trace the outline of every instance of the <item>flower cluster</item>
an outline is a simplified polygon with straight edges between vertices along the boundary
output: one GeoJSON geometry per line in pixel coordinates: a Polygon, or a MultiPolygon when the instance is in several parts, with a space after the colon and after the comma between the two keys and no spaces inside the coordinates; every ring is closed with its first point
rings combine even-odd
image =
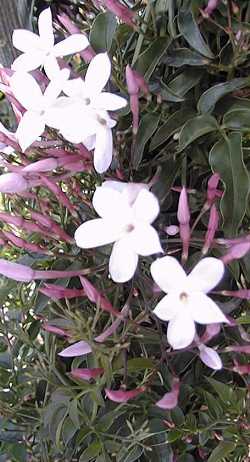
{"type": "Polygon", "coordinates": [[[116,121],[110,117],[108,111],[115,111],[126,106],[127,100],[117,95],[103,91],[110,77],[111,71],[111,63],[106,53],[101,53],[95,56],[90,63],[84,79],[80,78],[69,79],[71,70],[60,68],[57,58],[79,52],[88,47],[89,43],[86,37],[82,34],[74,34],[62,41],[54,45],[54,37],[53,32],[51,10],[48,8],[40,14],[38,23],[39,35],[25,30],[15,30],[13,34],[13,45],[24,53],[15,60],[12,66],[14,73],[10,80],[10,86],[14,96],[25,110],[19,123],[16,135],[18,141],[23,151],[30,147],[44,132],[46,126],[58,129],[65,139],[72,143],[82,143],[89,149],[94,149],[94,165],[98,173],[104,173],[111,164],[113,151],[112,128],[116,125],[116,121]],[[43,92],[34,77],[27,72],[38,69],[41,65],[44,69],[47,77],[45,90],[43,92]]]}
{"type": "MultiPolygon", "coordinates": [[[[90,45],[84,34],[76,33],[58,43],[54,43],[51,11],[48,7],[40,14],[38,22],[39,35],[25,30],[15,30],[13,36],[13,45],[24,53],[13,62],[8,85],[5,90],[14,106],[19,123],[15,135],[2,127],[1,132],[12,148],[10,152],[19,145],[23,152],[43,142],[41,138],[50,129],[57,130],[62,138],[73,145],[74,153],[69,156],[66,151],[52,150],[54,156],[23,166],[8,166],[10,172],[0,177],[0,191],[7,193],[21,193],[30,188],[42,185],[47,187],[69,211],[76,218],[76,213],[66,194],[45,174],[61,166],[73,173],[89,169],[89,151],[94,151],[94,168],[99,173],[106,172],[111,164],[113,152],[113,140],[112,129],[117,122],[109,113],[125,107],[128,103],[124,97],[104,90],[111,77],[111,62],[107,53],[93,54],[84,78],[74,75],[71,79],[72,68],[59,58],[83,51],[90,45]],[[38,71],[41,66],[46,74],[38,71]]],[[[85,222],[76,228],[75,241],[79,248],[88,249],[113,244],[109,262],[109,273],[115,283],[124,283],[132,279],[136,274],[139,258],[158,254],[158,258],[151,265],[151,275],[158,287],[167,294],[158,302],[153,311],[154,315],[168,323],[167,336],[170,346],[175,349],[182,349],[194,344],[199,348],[201,360],[217,369],[221,367],[219,356],[206,346],[196,333],[195,323],[206,325],[228,323],[228,319],[212,299],[206,295],[223,279],[224,264],[234,259],[235,245],[231,245],[229,254],[224,256],[223,260],[211,257],[203,258],[187,276],[177,259],[169,255],[160,257],[165,251],[157,231],[152,225],[160,214],[160,205],[149,184],[118,181],[108,179],[95,189],[92,206],[99,217],[85,222]]],[[[180,226],[167,227],[169,236],[179,232],[182,245],[182,264],[187,262],[192,231],[190,225],[191,216],[188,201],[188,191],[184,186],[180,191],[177,218],[180,226]]],[[[139,90],[148,95],[149,89],[143,77],[127,64],[126,77],[131,108],[133,136],[137,133],[139,121],[139,90]]],[[[219,175],[215,174],[210,181],[204,211],[210,210],[210,217],[204,246],[202,250],[204,256],[212,245],[219,219],[214,202],[219,193],[217,189],[219,175]]],[[[2,274],[20,281],[30,281],[34,279],[46,279],[46,272],[35,271],[2,260],[0,264],[2,274]]],[[[37,230],[54,233],[68,242],[72,242],[71,238],[51,220],[32,214],[41,225],[22,222],[28,229],[37,230]]],[[[82,295],[79,289],[60,290],[56,287],[47,286],[42,290],[53,297],[82,295]]],[[[101,307],[112,313],[118,314],[102,297],[98,298],[91,287],[91,300],[101,300],[101,307]]],[[[4,237],[19,245],[23,245],[18,238],[4,232],[4,237]]],[[[46,253],[43,248],[26,246],[27,249],[46,253]]],[[[56,275],[60,277],[61,273],[47,272],[48,279],[56,275]]],[[[79,344],[69,350],[76,354],[79,344]]],[[[86,343],[80,341],[80,347],[86,347],[86,343]]],[[[81,271],[73,274],[83,275],[81,271]]],[[[2,214],[5,221],[9,218],[2,214]]],[[[87,351],[92,350],[87,344],[87,351]]]]}

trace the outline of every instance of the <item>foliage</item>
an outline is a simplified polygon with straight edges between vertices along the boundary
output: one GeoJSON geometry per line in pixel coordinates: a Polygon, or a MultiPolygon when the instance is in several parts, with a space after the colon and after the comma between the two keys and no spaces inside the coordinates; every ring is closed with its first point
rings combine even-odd
{"type": "MultiPolygon", "coordinates": [[[[100,299],[95,302],[86,296],[57,299],[38,291],[46,285],[41,281],[21,283],[2,277],[0,287],[1,312],[0,319],[0,461],[22,462],[26,461],[141,462],[249,461],[249,375],[236,372],[236,364],[247,365],[247,354],[227,351],[228,345],[249,345],[249,300],[226,296],[221,292],[248,288],[250,280],[250,260],[249,253],[229,263],[225,277],[217,290],[216,299],[221,309],[235,321],[210,341],[222,358],[224,368],[216,372],[200,361],[198,348],[192,345],[183,351],[171,350],[167,342],[166,325],[151,314],[159,298],[150,275],[149,266],[154,257],[141,257],[135,277],[125,284],[115,284],[108,276],[109,246],[87,250],[80,250],[72,239],[65,240],[32,218],[32,211],[49,217],[72,238],[76,229],[82,222],[95,217],[91,202],[94,190],[106,178],[117,178],[127,181],[152,183],[152,190],[160,202],[161,212],[156,222],[164,249],[169,255],[181,256],[182,241],[179,235],[172,237],[165,231],[169,225],[178,225],[177,210],[181,186],[187,186],[193,228],[186,268],[191,269],[200,258],[208,223],[209,211],[203,208],[206,201],[207,182],[213,172],[219,173],[221,180],[217,202],[220,213],[219,228],[208,255],[219,257],[227,253],[228,247],[223,240],[246,236],[249,231],[249,163],[250,102],[249,53],[250,6],[248,1],[221,1],[211,15],[202,14],[207,2],[195,0],[157,0],[150,2],[128,3],[136,14],[136,24],[133,29],[95,2],[47,2],[52,7],[58,38],[67,35],[56,15],[63,12],[70,16],[75,25],[88,34],[91,45],[96,52],[107,50],[112,61],[112,78],[109,89],[129,99],[124,72],[127,64],[144,76],[149,88],[149,96],[140,95],[139,129],[135,135],[132,131],[132,116],[129,106],[118,113],[118,124],[115,130],[115,154],[110,170],[104,175],[99,175],[93,170],[67,175],[62,167],[51,173],[70,203],[71,210],[60,203],[57,197],[44,184],[28,193],[2,196],[2,210],[25,220],[17,229],[1,219],[1,232],[14,231],[25,242],[41,246],[41,253],[34,253],[23,245],[17,246],[5,237],[0,256],[27,265],[37,270],[78,270],[84,268],[89,280],[117,311],[126,310],[122,320],[102,309],[100,299]],[[174,409],[164,410],[154,405],[171,389],[173,376],[180,377],[180,390],[178,404],[174,409]],[[133,400],[116,404],[105,397],[104,388],[133,390],[141,387],[145,390],[133,400]],[[87,341],[92,349],[92,353],[72,358],[62,358],[58,354],[72,342],[87,341]],[[104,368],[104,374],[90,381],[73,378],[70,372],[77,368],[104,368]],[[94,340],[118,319],[120,325],[102,342],[94,340]],[[65,336],[56,335],[43,328],[45,324],[64,330],[65,336]],[[31,232],[24,223],[35,223],[39,226],[31,232]]],[[[6,159],[15,165],[24,165],[49,155],[46,147],[38,146],[23,154],[16,151],[6,159]]],[[[52,281],[63,288],[82,289],[79,277],[70,277],[52,281]]],[[[55,140],[67,152],[72,153],[73,146],[51,129],[45,140],[55,140]]],[[[87,67],[82,59],[76,57],[70,60],[76,72],[83,76],[87,67]]],[[[6,121],[6,99],[0,108],[6,121]]],[[[199,336],[203,335],[205,327],[199,326],[199,336]]],[[[38,2],[36,14],[45,2],[38,2]]]]}

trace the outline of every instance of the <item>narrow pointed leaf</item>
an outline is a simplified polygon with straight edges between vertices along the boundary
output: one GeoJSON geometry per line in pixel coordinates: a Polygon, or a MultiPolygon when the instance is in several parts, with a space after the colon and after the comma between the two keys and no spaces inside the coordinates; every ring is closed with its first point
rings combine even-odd
{"type": "Polygon", "coordinates": [[[219,99],[228,94],[232,92],[248,86],[250,82],[250,78],[237,78],[230,81],[217,84],[205,91],[201,96],[197,104],[197,108],[199,112],[205,114],[209,112],[213,111],[215,105],[219,99]]]}
{"type": "Polygon", "coordinates": [[[202,55],[212,59],[215,58],[209,47],[206,43],[201,34],[198,26],[194,18],[192,11],[183,8],[180,12],[178,18],[178,23],[180,32],[191,47],[202,55]]]}
{"type": "Polygon", "coordinates": [[[209,115],[203,115],[194,117],[186,122],[182,129],[180,133],[179,142],[179,149],[182,150],[198,138],[204,135],[218,130],[219,127],[215,118],[209,115]]]}

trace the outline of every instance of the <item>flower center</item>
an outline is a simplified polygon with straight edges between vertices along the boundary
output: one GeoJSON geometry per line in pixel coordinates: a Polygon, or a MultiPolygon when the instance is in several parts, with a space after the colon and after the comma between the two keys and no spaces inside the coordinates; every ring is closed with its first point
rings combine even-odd
{"type": "Polygon", "coordinates": [[[106,126],[107,125],[106,120],[101,117],[98,115],[97,114],[97,119],[100,124],[104,126],[106,126]]]}
{"type": "Polygon", "coordinates": [[[133,224],[129,224],[125,227],[125,231],[128,233],[132,232],[135,228],[133,224]]]}
{"type": "Polygon", "coordinates": [[[90,98],[84,98],[84,103],[85,105],[89,105],[91,101],[90,98]]]}
{"type": "Polygon", "coordinates": [[[181,302],[186,303],[187,303],[188,299],[188,294],[185,292],[181,292],[179,296],[181,302]]]}

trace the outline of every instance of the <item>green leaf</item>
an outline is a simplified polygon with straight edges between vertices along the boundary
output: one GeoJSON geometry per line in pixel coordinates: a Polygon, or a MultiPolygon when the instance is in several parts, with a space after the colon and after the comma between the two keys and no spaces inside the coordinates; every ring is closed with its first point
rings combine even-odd
{"type": "Polygon", "coordinates": [[[189,68],[180,73],[175,77],[168,83],[168,88],[175,94],[180,96],[181,97],[185,96],[188,92],[189,91],[198,84],[203,74],[203,73],[202,69],[201,71],[196,69],[189,68]]]}
{"type": "Polygon", "coordinates": [[[159,37],[151,43],[147,49],[139,56],[135,64],[135,69],[143,75],[146,80],[149,80],[155,68],[160,61],[162,57],[166,51],[170,43],[169,37],[159,37]]]}
{"type": "Polygon", "coordinates": [[[187,48],[178,48],[180,49],[176,49],[170,53],[168,55],[164,61],[165,64],[175,67],[181,67],[185,65],[196,66],[201,66],[209,64],[210,60],[206,58],[205,58],[198,53],[187,48]]]}
{"type": "Polygon", "coordinates": [[[211,151],[209,160],[213,171],[219,173],[224,184],[225,190],[220,203],[220,207],[224,223],[224,231],[227,236],[233,236],[237,234],[237,231],[244,217],[248,201],[249,189],[249,176],[243,159],[242,144],[242,139],[241,134],[237,132],[238,133],[230,133],[226,139],[222,139],[214,145],[211,151]]]}
{"type": "Polygon", "coordinates": [[[199,112],[205,114],[209,112],[213,111],[215,105],[219,99],[228,94],[234,91],[248,86],[250,82],[250,78],[237,78],[230,81],[217,84],[205,91],[201,96],[198,102],[197,107],[199,112]]]}
{"type": "Polygon", "coordinates": [[[134,446],[133,448],[128,450],[124,448],[118,455],[117,460],[117,462],[134,462],[140,460],[140,456],[142,455],[143,451],[143,449],[139,446],[134,446]]]}
{"type": "Polygon", "coordinates": [[[132,166],[137,169],[142,159],[144,150],[146,144],[153,134],[157,128],[159,122],[160,116],[159,114],[154,114],[148,113],[142,117],[139,126],[133,153],[132,160],[132,166]]]}
{"type": "Polygon", "coordinates": [[[213,60],[214,56],[210,49],[204,40],[196,23],[191,9],[189,11],[185,8],[180,10],[178,18],[178,24],[179,30],[189,45],[201,54],[213,60]]]}
{"type": "Polygon", "coordinates": [[[202,116],[197,116],[187,121],[183,127],[180,133],[179,140],[179,150],[182,150],[198,138],[206,134],[210,133],[219,129],[219,127],[215,118],[209,115],[200,115],[202,116]]]}
{"type": "Polygon", "coordinates": [[[0,367],[4,368],[5,369],[11,369],[12,365],[12,363],[11,356],[9,352],[2,352],[4,353],[0,353],[0,367]]]}
{"type": "Polygon", "coordinates": [[[182,128],[182,127],[190,118],[194,116],[194,112],[189,109],[180,109],[168,117],[166,121],[156,132],[151,141],[150,146],[150,151],[152,151],[161,145],[182,128]]]}
{"type": "Polygon", "coordinates": [[[219,396],[222,402],[223,402],[228,406],[230,406],[233,402],[233,397],[234,393],[233,389],[229,386],[210,377],[211,378],[207,378],[207,380],[214,389],[219,396]]]}
{"type": "Polygon", "coordinates": [[[152,191],[156,196],[161,203],[164,201],[170,191],[171,188],[178,173],[182,161],[182,157],[180,156],[176,161],[172,158],[168,160],[161,165],[161,171],[158,179],[156,183],[152,187],[152,191]]]}
{"type": "Polygon", "coordinates": [[[116,17],[110,12],[105,12],[103,13],[99,13],[93,23],[90,33],[89,39],[92,46],[96,52],[109,51],[112,45],[113,38],[116,30],[117,24],[116,17]]]}
{"type": "Polygon", "coordinates": [[[221,441],[215,449],[213,450],[208,459],[208,462],[218,462],[222,460],[226,457],[236,448],[236,444],[232,442],[228,441],[221,441]]]}
{"type": "Polygon", "coordinates": [[[82,454],[79,460],[79,462],[88,462],[98,456],[101,450],[101,445],[99,441],[94,441],[96,442],[91,443],[88,447],[82,454]]]}
{"type": "Polygon", "coordinates": [[[129,373],[130,372],[133,372],[139,370],[151,369],[154,368],[154,362],[149,358],[134,358],[129,360],[128,361],[127,365],[129,373]]]}
{"type": "Polygon", "coordinates": [[[235,109],[225,114],[223,121],[224,126],[230,129],[234,130],[249,131],[250,129],[250,110],[246,109],[235,109]]]}

